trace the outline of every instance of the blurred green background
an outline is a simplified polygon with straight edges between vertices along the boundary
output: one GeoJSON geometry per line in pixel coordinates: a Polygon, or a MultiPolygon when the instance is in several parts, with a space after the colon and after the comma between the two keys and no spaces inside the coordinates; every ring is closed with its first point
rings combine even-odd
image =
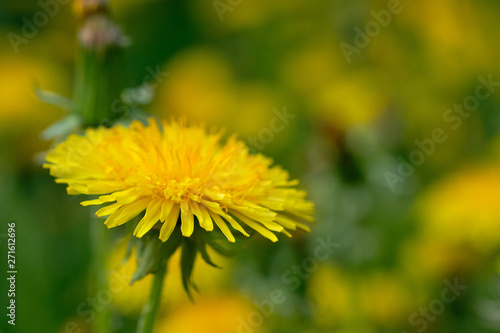
{"type": "MultiPolygon", "coordinates": [[[[113,17],[130,39],[125,69],[131,88],[147,83],[155,87],[155,98],[142,108],[163,119],[184,116],[191,122],[205,122],[238,134],[254,151],[264,153],[289,170],[316,204],[316,223],[310,235],[302,233],[274,244],[259,238],[233,259],[217,258],[224,269],[217,270],[200,263],[194,272],[201,291],[193,305],[182,290],[176,259],[171,264],[157,332],[340,332],[345,333],[400,332],[500,332],[500,82],[500,2],[492,0],[437,1],[299,0],[292,1],[236,0],[205,1],[115,0],[110,2],[113,17]],[[327,257],[318,256],[317,247],[327,240],[337,244],[327,257]],[[278,131],[273,125],[277,114],[286,111],[291,116],[278,131]],[[162,73],[155,81],[150,72],[162,73]]],[[[17,324],[14,331],[2,312],[1,332],[91,333],[93,316],[105,303],[113,306],[112,327],[117,332],[134,332],[136,319],[145,300],[150,278],[129,287],[124,281],[133,271],[132,263],[119,266],[126,244],[117,240],[109,257],[110,280],[120,286],[112,292],[94,294],[88,287],[90,257],[88,211],[79,205],[80,198],[68,197],[41,166],[44,152],[51,144],[40,139],[40,132],[65,113],[36,99],[35,87],[71,98],[75,62],[76,26],[70,3],[3,0],[0,5],[0,197],[2,253],[6,253],[7,222],[17,223],[17,324]],[[26,28],[26,21],[40,24],[34,31],[26,28]]],[[[6,297],[6,278],[0,280],[2,299],[6,297]]],[[[1,259],[1,275],[6,273],[6,259],[1,259]]]]}

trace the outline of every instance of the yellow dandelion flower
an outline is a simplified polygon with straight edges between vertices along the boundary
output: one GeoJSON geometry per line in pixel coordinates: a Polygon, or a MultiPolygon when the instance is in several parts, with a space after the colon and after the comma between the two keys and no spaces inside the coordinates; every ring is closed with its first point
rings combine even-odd
{"type": "Polygon", "coordinates": [[[206,296],[197,301],[197,304],[184,303],[178,304],[166,315],[160,316],[154,332],[159,333],[175,333],[179,332],[188,333],[202,332],[207,333],[234,332],[239,332],[243,331],[257,333],[269,332],[265,324],[255,327],[253,322],[247,318],[253,319],[252,315],[256,310],[251,302],[240,297],[226,294],[220,294],[218,295],[206,296]]]}
{"type": "Polygon", "coordinates": [[[418,202],[416,207],[422,224],[422,233],[425,238],[457,250],[456,254],[460,253],[465,249],[471,250],[477,254],[487,255],[499,248],[500,236],[500,231],[498,227],[498,222],[500,218],[500,205],[498,205],[498,197],[500,193],[500,170],[497,164],[485,164],[470,166],[453,175],[448,177],[437,183],[426,192],[418,202]]]}
{"type": "Polygon", "coordinates": [[[272,166],[272,160],[259,154],[255,155],[249,154],[247,147],[233,135],[225,144],[221,143],[222,132],[213,130],[208,131],[202,126],[187,126],[178,122],[163,123],[162,130],[154,120],[150,118],[148,126],[134,120],[128,128],[120,125],[110,128],[88,129],[84,135],[72,135],[47,154],[45,167],[49,168],[57,183],[65,183],[69,194],[100,195],[97,199],[82,202],[82,206],[95,205],[106,205],[95,212],[98,217],[108,216],[104,224],[109,228],[125,224],[145,210],[144,215],[134,230],[134,235],[140,238],[152,229],[160,229],[159,238],[165,242],[179,223],[182,235],[188,238],[192,235],[197,224],[206,231],[213,231],[216,225],[231,243],[236,241],[230,227],[249,237],[245,225],[274,242],[278,240],[275,231],[290,236],[289,230],[301,229],[309,232],[308,222],[313,222],[313,204],[305,199],[306,192],[293,188],[299,181],[289,179],[289,173],[277,166],[272,166]]]}

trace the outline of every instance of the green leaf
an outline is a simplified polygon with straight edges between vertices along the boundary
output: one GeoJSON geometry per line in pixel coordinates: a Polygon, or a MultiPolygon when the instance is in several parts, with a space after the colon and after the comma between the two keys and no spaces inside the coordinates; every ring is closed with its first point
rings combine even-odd
{"type": "Polygon", "coordinates": [[[62,96],[56,93],[42,90],[37,86],[36,85],[34,89],[37,97],[42,101],[48,104],[56,106],[61,108],[68,112],[69,112],[73,111],[74,107],[74,103],[72,100],[62,96]]]}
{"type": "Polygon", "coordinates": [[[60,138],[64,138],[70,134],[75,132],[81,127],[82,123],[80,116],[75,114],[71,114],[67,116],[56,122],[50,126],[41,133],[41,138],[44,140],[50,140],[60,138]]]}

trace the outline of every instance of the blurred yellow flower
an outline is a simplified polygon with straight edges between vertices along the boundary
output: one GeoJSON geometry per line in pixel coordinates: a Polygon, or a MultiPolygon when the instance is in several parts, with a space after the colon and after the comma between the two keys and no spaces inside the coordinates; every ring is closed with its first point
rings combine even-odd
{"type": "Polygon", "coordinates": [[[263,0],[245,1],[241,0],[237,1],[219,0],[209,1],[197,0],[193,2],[192,10],[193,16],[197,18],[201,23],[213,27],[206,33],[211,33],[225,31],[235,31],[256,28],[260,27],[278,17],[284,13],[289,13],[306,9],[310,9],[314,5],[309,1],[303,0],[291,2],[283,0],[267,1],[263,0]]]}
{"type": "Polygon", "coordinates": [[[417,277],[428,277],[426,278],[444,277],[461,272],[467,272],[475,269],[480,264],[475,253],[471,253],[470,249],[454,242],[444,241],[440,238],[436,239],[435,237],[428,235],[419,235],[417,238],[408,243],[401,253],[401,257],[408,273],[417,277]]]}
{"type": "Polygon", "coordinates": [[[426,239],[433,239],[439,242],[456,246],[463,246],[481,254],[486,254],[500,247],[500,228],[498,222],[500,218],[500,206],[497,201],[500,196],[500,165],[489,165],[468,168],[441,181],[428,190],[417,205],[418,212],[423,234],[426,239]]]}
{"type": "Polygon", "coordinates": [[[209,124],[219,123],[229,115],[235,113],[235,86],[230,69],[222,57],[212,50],[201,48],[186,51],[174,57],[165,67],[164,71],[170,73],[169,78],[159,86],[154,111],[160,116],[166,116],[166,112],[170,115],[186,117],[188,121],[205,122],[209,124]]]}
{"type": "Polygon", "coordinates": [[[342,331],[351,327],[355,322],[357,327],[373,328],[373,323],[387,327],[396,327],[406,321],[416,302],[413,291],[401,277],[394,273],[382,271],[365,274],[359,276],[344,271],[338,267],[323,264],[311,277],[308,290],[308,296],[314,306],[315,320],[320,326],[335,327],[342,331]]]}
{"type": "Polygon", "coordinates": [[[281,74],[284,81],[294,89],[307,98],[311,96],[337,78],[345,79],[345,75],[343,75],[341,70],[345,60],[340,52],[338,52],[337,45],[332,44],[330,35],[321,34],[313,39],[307,41],[305,45],[293,52],[289,53],[281,64],[281,74]]]}
{"type": "MultiPolygon", "coordinates": [[[[490,52],[491,48],[490,41],[494,36],[488,36],[493,29],[484,29],[488,20],[486,11],[472,1],[462,1],[445,0],[437,2],[426,2],[412,3],[412,10],[403,11],[401,15],[405,22],[415,25],[417,31],[424,41],[429,57],[429,68],[432,68],[435,75],[435,80],[447,86],[453,79],[463,78],[468,72],[475,76],[479,68],[489,70],[495,66],[496,57],[490,52]]],[[[495,24],[491,20],[489,24],[495,24]]]]}
{"type": "Polygon", "coordinates": [[[246,225],[274,242],[278,240],[274,232],[280,232],[292,236],[286,229],[294,230],[298,228],[308,231],[310,227],[305,222],[313,222],[313,204],[305,199],[306,193],[293,188],[299,181],[289,180],[288,172],[277,166],[271,167],[272,161],[261,155],[250,155],[245,145],[233,136],[223,145],[219,144],[223,133],[212,130],[208,132],[201,126],[186,127],[183,123],[164,123],[162,132],[154,119],[150,119],[148,127],[137,121],[132,122],[129,128],[118,126],[111,128],[88,129],[83,136],[73,135],[47,154],[47,167],[58,183],[67,183],[69,194],[101,195],[98,199],[82,202],[83,206],[108,204],[96,212],[97,216],[109,216],[104,223],[110,228],[124,224],[145,210],[145,214],[135,229],[134,235],[140,238],[153,228],[160,228],[159,239],[167,241],[180,220],[180,229],[183,236],[190,237],[194,231],[196,218],[201,228],[211,232],[216,224],[231,243],[236,241],[226,222],[245,236],[250,236],[241,224],[246,225]]]}
{"type": "Polygon", "coordinates": [[[239,332],[243,330],[248,331],[247,325],[253,333],[264,332],[263,326],[259,326],[255,327],[246,322],[249,315],[257,310],[249,302],[234,296],[219,295],[219,296],[206,297],[197,300],[197,304],[187,303],[177,306],[163,318],[159,318],[156,327],[155,332],[162,333],[176,333],[180,332],[185,333],[197,333],[201,332],[206,333],[239,332]]]}
{"type": "Polygon", "coordinates": [[[311,110],[337,128],[341,130],[346,130],[356,125],[366,124],[376,119],[384,109],[385,105],[383,94],[375,89],[375,84],[370,82],[364,77],[356,76],[344,77],[341,80],[333,81],[324,86],[311,100],[311,110]]]}
{"type": "Polygon", "coordinates": [[[326,325],[334,323],[338,324],[348,319],[355,309],[351,296],[351,282],[349,276],[344,272],[340,268],[328,265],[322,265],[317,270],[310,278],[308,285],[308,296],[311,301],[314,311],[316,322],[321,325],[326,325]]]}
{"type": "Polygon", "coordinates": [[[386,326],[395,326],[401,323],[405,322],[415,305],[415,300],[409,288],[401,278],[395,274],[380,271],[371,274],[366,277],[360,282],[359,291],[360,301],[367,317],[373,321],[386,326]]]}
{"type": "MultiPolygon", "coordinates": [[[[203,122],[209,125],[222,124],[230,130],[239,133],[243,138],[247,135],[255,135],[261,130],[269,126],[270,120],[274,117],[273,109],[283,107],[284,101],[271,85],[259,81],[245,82],[238,82],[231,73],[231,69],[226,59],[215,51],[207,48],[199,47],[181,53],[166,64],[163,70],[171,75],[157,87],[157,96],[150,111],[160,117],[173,116],[185,117],[188,121],[203,122]]],[[[280,139],[287,135],[290,131],[280,132],[280,139]]],[[[272,142],[276,144],[280,142],[272,142]]]]}
{"type": "MultiPolygon", "coordinates": [[[[69,93],[67,82],[61,67],[52,62],[46,61],[37,54],[36,56],[26,53],[13,55],[11,52],[2,52],[0,55],[0,71],[2,75],[0,78],[0,91],[2,91],[2,97],[0,100],[0,130],[13,132],[17,129],[24,132],[28,128],[32,129],[35,133],[38,128],[42,129],[57,119],[64,112],[57,108],[41,101],[37,98],[35,89],[39,88],[45,91],[51,91],[63,94],[69,93]]],[[[0,32],[7,36],[8,31],[0,30],[0,32]]]]}
{"type": "Polygon", "coordinates": [[[48,148],[49,143],[40,140],[39,133],[57,119],[64,112],[55,107],[44,103],[38,99],[35,93],[35,87],[39,87],[44,90],[57,91],[64,91],[64,81],[60,69],[35,57],[18,55],[14,56],[0,55],[0,91],[2,91],[2,98],[0,98],[0,141],[5,142],[5,147],[11,147],[15,145],[16,149],[7,148],[3,157],[13,156],[13,162],[17,165],[25,165],[33,163],[33,157],[36,153],[48,148]]]}

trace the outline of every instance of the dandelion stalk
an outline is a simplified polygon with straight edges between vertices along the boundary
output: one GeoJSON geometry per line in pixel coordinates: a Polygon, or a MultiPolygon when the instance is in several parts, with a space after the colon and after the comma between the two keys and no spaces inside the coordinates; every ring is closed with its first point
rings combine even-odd
{"type": "MultiPolygon", "coordinates": [[[[94,292],[99,292],[100,290],[104,290],[108,287],[106,271],[106,256],[103,256],[103,253],[108,253],[108,245],[109,241],[108,237],[108,233],[106,229],[96,218],[91,216],[90,219],[91,254],[92,288],[94,292]]],[[[98,333],[106,333],[110,331],[109,325],[111,317],[109,307],[103,304],[102,306],[102,310],[96,311],[96,315],[94,323],[94,331],[98,333]]]]}
{"type": "Polygon", "coordinates": [[[155,274],[151,287],[150,293],[147,304],[143,308],[138,324],[136,333],[151,333],[153,330],[154,324],[161,300],[162,291],[166,273],[167,271],[167,262],[164,260],[162,260],[155,274]]]}
{"type": "Polygon", "coordinates": [[[127,86],[126,81],[123,56],[123,47],[127,44],[127,40],[122,34],[121,29],[107,16],[107,7],[105,1],[89,0],[76,1],[75,8],[81,22],[81,26],[78,32],[78,44],[77,67],[74,95],[75,111],[80,114],[86,127],[106,124],[122,115],[112,111],[113,101],[119,98],[121,91],[127,86]]]}

